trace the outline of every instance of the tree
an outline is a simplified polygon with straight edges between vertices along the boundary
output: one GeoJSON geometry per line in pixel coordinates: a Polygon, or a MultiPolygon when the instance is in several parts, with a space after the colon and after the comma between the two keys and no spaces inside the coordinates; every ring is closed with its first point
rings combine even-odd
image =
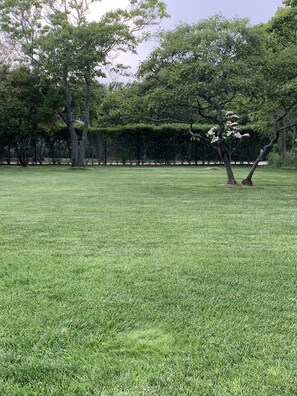
{"type": "Polygon", "coordinates": [[[117,82],[113,82],[107,87],[107,91],[105,96],[98,107],[98,111],[100,114],[98,121],[101,125],[122,125],[144,123],[148,121],[149,115],[144,98],[144,88],[140,83],[136,82],[126,84],[117,82]]]}
{"type": "Polygon", "coordinates": [[[297,0],[283,0],[284,7],[279,8],[274,16],[270,20],[266,25],[266,29],[277,38],[278,42],[282,47],[286,47],[289,45],[297,45],[297,28],[296,24],[297,12],[297,0]]]}
{"type": "Polygon", "coordinates": [[[262,128],[266,133],[270,131],[270,141],[264,146],[245,179],[242,182],[243,185],[253,185],[252,178],[259,163],[266,157],[286,131],[297,126],[297,120],[296,112],[297,108],[297,77],[296,70],[297,48],[297,30],[296,26],[297,8],[297,2],[293,0],[289,0],[284,2],[287,7],[279,9],[274,17],[263,27],[268,33],[265,40],[266,48],[264,61],[262,69],[263,77],[261,85],[262,88],[252,100],[255,108],[253,116],[261,123],[262,128]]]}
{"type": "Polygon", "coordinates": [[[160,46],[152,52],[148,59],[140,66],[139,75],[147,86],[147,95],[148,105],[155,110],[156,120],[178,120],[192,124],[201,119],[216,126],[215,135],[196,136],[190,131],[193,137],[202,139],[212,146],[224,163],[227,174],[227,185],[237,184],[233,173],[229,156],[229,148],[226,137],[230,131],[228,123],[230,119],[227,112],[236,110],[237,102],[243,94],[249,94],[257,89],[258,78],[257,65],[259,65],[257,58],[261,42],[257,29],[249,26],[248,21],[239,19],[231,20],[225,19],[220,15],[217,15],[193,25],[183,24],[172,31],[162,34],[160,46]]]}
{"type": "Polygon", "coordinates": [[[1,67],[0,74],[0,133],[9,146],[14,147],[18,157],[19,163],[24,167],[28,166],[29,158],[29,152],[31,144],[41,135],[45,135],[46,131],[50,131],[49,124],[52,128],[56,121],[54,109],[49,102],[49,98],[52,98],[52,94],[48,94],[46,102],[44,101],[40,92],[39,83],[34,73],[29,69],[23,66],[10,70],[8,66],[1,67]]]}
{"type": "Polygon", "coordinates": [[[165,4],[158,0],[129,0],[130,6],[126,9],[107,13],[99,22],[87,22],[87,15],[90,4],[98,0],[3,0],[0,6],[2,11],[1,20],[2,29],[14,40],[15,45],[19,47],[35,69],[42,74],[56,82],[57,86],[63,86],[65,94],[65,108],[60,111],[60,116],[67,126],[71,140],[72,167],[85,167],[84,157],[89,126],[91,91],[93,81],[99,77],[105,77],[105,69],[110,63],[109,56],[115,51],[136,51],[139,40],[138,32],[166,16],[165,4]],[[85,90],[85,99],[82,117],[84,124],[83,132],[79,136],[74,127],[73,102],[73,88],[78,80],[84,82],[85,90]]]}

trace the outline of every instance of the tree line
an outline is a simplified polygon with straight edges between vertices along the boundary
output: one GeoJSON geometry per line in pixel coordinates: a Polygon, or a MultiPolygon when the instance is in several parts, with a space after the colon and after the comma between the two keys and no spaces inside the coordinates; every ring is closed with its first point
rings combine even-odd
{"type": "Polygon", "coordinates": [[[147,29],[167,16],[165,2],[157,0],[130,0],[129,7],[106,13],[98,22],[89,22],[87,18],[90,7],[97,0],[3,0],[0,5],[1,46],[0,50],[0,137],[2,146],[13,147],[23,167],[28,163],[28,147],[41,138],[56,136],[64,123],[70,146],[71,163],[73,167],[84,167],[90,127],[116,126],[141,123],[159,125],[171,123],[186,125],[188,139],[208,146],[226,167],[228,185],[237,184],[231,164],[231,157],[241,145],[251,141],[251,135],[243,131],[246,125],[252,125],[265,136],[264,143],[250,171],[241,184],[252,185],[252,177],[257,166],[278,142],[282,150],[296,148],[296,123],[297,89],[296,62],[297,56],[296,0],[286,0],[267,24],[251,26],[247,19],[226,19],[220,14],[193,24],[181,24],[173,30],[159,32],[159,44],[140,65],[134,82],[105,84],[104,79],[109,72],[126,74],[126,66],[116,63],[114,54],[128,51],[135,52],[140,41],[145,38],[147,29]],[[210,129],[196,132],[195,125],[208,124],[210,129]]]}

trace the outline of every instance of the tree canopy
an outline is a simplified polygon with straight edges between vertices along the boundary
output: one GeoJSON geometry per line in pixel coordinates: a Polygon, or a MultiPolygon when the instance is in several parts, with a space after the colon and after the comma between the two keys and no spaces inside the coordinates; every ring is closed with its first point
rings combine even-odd
{"type": "MultiPolygon", "coordinates": [[[[169,119],[186,122],[190,124],[202,120],[213,123],[216,128],[216,136],[199,136],[211,144],[225,164],[228,177],[228,185],[236,183],[230,164],[228,145],[226,143],[226,138],[232,136],[226,134],[230,130],[227,123],[231,121],[225,113],[235,110],[241,96],[254,94],[259,88],[259,82],[262,78],[258,68],[261,49],[261,41],[259,29],[250,26],[247,20],[234,19],[229,20],[220,15],[216,15],[208,19],[193,25],[184,24],[179,26],[173,31],[162,34],[160,46],[152,52],[148,59],[141,65],[139,74],[147,86],[147,97],[149,104],[154,110],[156,120],[169,119]]],[[[238,131],[238,137],[242,137],[238,131]]]]}
{"type": "Polygon", "coordinates": [[[0,6],[2,12],[0,20],[1,27],[24,57],[39,74],[45,76],[58,86],[62,84],[64,88],[65,102],[65,109],[58,113],[67,126],[71,138],[72,166],[85,167],[84,157],[89,125],[91,90],[92,83],[97,76],[105,76],[104,70],[110,62],[109,55],[115,51],[135,51],[140,38],[136,33],[153,24],[167,15],[165,5],[161,0],[130,0],[128,9],[120,9],[106,14],[97,22],[88,22],[87,15],[90,4],[97,0],[74,1],[58,0],[3,0],[0,6]],[[74,129],[73,108],[73,83],[78,80],[83,81],[85,86],[85,102],[82,116],[84,124],[83,134],[79,137],[74,129]]]}

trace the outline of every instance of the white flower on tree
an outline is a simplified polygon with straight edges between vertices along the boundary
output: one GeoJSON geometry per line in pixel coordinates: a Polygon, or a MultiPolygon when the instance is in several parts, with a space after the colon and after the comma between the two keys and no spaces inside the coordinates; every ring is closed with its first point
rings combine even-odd
{"type": "Polygon", "coordinates": [[[210,128],[208,132],[207,133],[208,138],[209,136],[211,144],[219,142],[223,140],[232,140],[236,139],[241,140],[241,139],[246,137],[250,137],[249,133],[243,134],[240,133],[240,128],[238,122],[234,120],[240,119],[239,118],[239,116],[233,111],[227,111],[225,114],[227,119],[226,124],[226,130],[222,132],[219,128],[214,126],[215,127],[210,128]]]}
{"type": "Polygon", "coordinates": [[[216,127],[212,127],[207,133],[208,136],[215,136],[218,131],[218,128],[216,127]]]}
{"type": "Polygon", "coordinates": [[[211,143],[215,143],[219,141],[219,137],[218,136],[214,136],[211,140],[211,143]]]}

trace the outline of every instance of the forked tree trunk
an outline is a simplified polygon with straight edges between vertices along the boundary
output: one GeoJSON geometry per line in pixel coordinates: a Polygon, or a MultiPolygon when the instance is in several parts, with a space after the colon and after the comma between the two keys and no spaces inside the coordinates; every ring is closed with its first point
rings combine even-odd
{"type": "Polygon", "coordinates": [[[282,114],[276,119],[275,124],[275,131],[274,136],[268,144],[263,147],[265,148],[262,149],[260,154],[254,163],[250,171],[247,176],[244,180],[242,180],[241,184],[244,185],[252,186],[253,185],[252,180],[253,175],[260,162],[272,149],[275,143],[277,143],[282,133],[283,133],[288,129],[294,127],[296,128],[297,122],[295,121],[288,125],[282,126],[278,126],[283,124],[286,116],[291,109],[296,105],[295,101],[289,108],[284,108],[284,110],[282,114]]]}
{"type": "MultiPolygon", "coordinates": [[[[247,176],[241,183],[242,185],[251,186],[253,185],[252,179],[253,175],[259,164],[272,149],[275,143],[276,144],[277,143],[281,134],[285,129],[286,127],[278,129],[276,126],[275,134],[274,136],[268,144],[263,147],[260,154],[253,164],[247,176]]],[[[277,125],[277,122],[282,119],[280,118],[276,123],[277,125]]]]}
{"type": "Polygon", "coordinates": [[[247,176],[241,183],[242,185],[251,186],[253,185],[252,178],[254,173],[258,166],[261,160],[262,161],[264,159],[265,155],[270,152],[274,144],[272,144],[271,148],[265,151],[265,147],[266,147],[269,145],[265,146],[264,147],[260,154],[253,164],[247,176]]]}
{"type": "Polygon", "coordinates": [[[280,133],[281,132],[277,131],[274,137],[269,143],[270,144],[265,145],[260,154],[253,164],[252,167],[247,176],[241,183],[243,185],[252,186],[253,184],[252,179],[253,175],[259,164],[272,149],[274,145],[278,141],[280,133]]]}
{"type": "Polygon", "coordinates": [[[76,132],[74,127],[72,105],[72,97],[71,90],[69,82],[68,73],[64,73],[64,83],[66,94],[66,103],[67,121],[67,125],[68,131],[70,135],[71,145],[71,164],[73,168],[77,167],[84,168],[85,166],[85,155],[87,139],[89,127],[90,99],[91,99],[91,78],[85,78],[86,85],[85,104],[84,125],[81,140],[79,140],[79,137],[76,132]]]}

